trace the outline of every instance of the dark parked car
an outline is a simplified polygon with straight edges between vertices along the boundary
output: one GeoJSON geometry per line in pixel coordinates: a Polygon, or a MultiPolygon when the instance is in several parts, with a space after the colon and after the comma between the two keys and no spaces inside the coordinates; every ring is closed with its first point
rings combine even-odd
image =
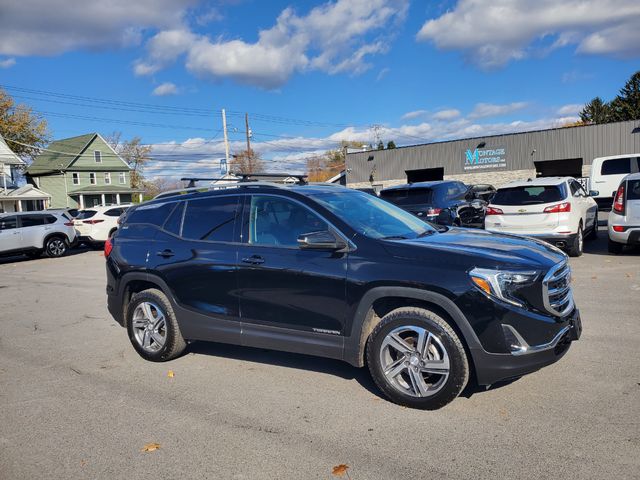
{"type": "Polygon", "coordinates": [[[438,409],[455,399],[471,378],[482,386],[521,376],[559,360],[581,333],[580,315],[573,301],[567,257],[555,247],[529,239],[455,227],[437,230],[407,212],[372,195],[338,186],[303,185],[275,186],[257,182],[223,190],[171,195],[130,208],[122,219],[121,227],[105,245],[108,307],[115,320],[126,328],[132,345],[145,360],[166,361],[181,355],[190,341],[203,340],[274,349],[339,359],[358,367],[367,365],[377,385],[388,398],[402,405],[426,409],[438,409]]]}
{"type": "Polygon", "coordinates": [[[396,186],[384,189],[380,193],[380,197],[419,217],[424,220],[443,225],[450,225],[483,228],[484,215],[487,202],[476,197],[467,185],[458,181],[435,181],[433,182],[421,182],[396,186]]]}
{"type": "Polygon", "coordinates": [[[487,184],[478,184],[469,186],[469,191],[472,193],[474,198],[482,200],[488,203],[490,203],[492,199],[496,194],[497,190],[493,185],[487,184]]]}

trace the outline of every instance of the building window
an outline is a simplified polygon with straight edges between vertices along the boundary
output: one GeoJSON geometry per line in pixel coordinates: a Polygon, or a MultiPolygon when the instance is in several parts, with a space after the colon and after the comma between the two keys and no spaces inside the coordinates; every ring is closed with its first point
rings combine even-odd
{"type": "Polygon", "coordinates": [[[96,177],[96,173],[92,173],[94,172],[90,173],[89,174],[90,179],[90,183],[91,185],[95,185],[97,184],[96,177]]]}
{"type": "Polygon", "coordinates": [[[101,151],[94,151],[94,158],[96,163],[102,163],[101,151]]]}
{"type": "Polygon", "coordinates": [[[124,172],[120,172],[119,175],[119,183],[122,184],[126,184],[126,173],[124,172]]]}
{"type": "Polygon", "coordinates": [[[79,185],[80,183],[80,178],[79,173],[75,172],[73,173],[72,174],[72,179],[73,185],[79,185]]]}
{"type": "Polygon", "coordinates": [[[111,176],[110,172],[106,172],[104,175],[104,182],[106,185],[110,185],[111,183],[111,176]]]}

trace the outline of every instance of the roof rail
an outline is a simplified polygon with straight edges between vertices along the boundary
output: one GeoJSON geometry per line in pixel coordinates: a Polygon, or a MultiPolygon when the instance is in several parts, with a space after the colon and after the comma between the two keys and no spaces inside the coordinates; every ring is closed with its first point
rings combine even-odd
{"type": "Polygon", "coordinates": [[[257,181],[251,181],[247,182],[237,182],[223,185],[192,187],[187,187],[163,192],[155,196],[153,200],[172,197],[179,195],[197,192],[203,192],[215,190],[247,188],[254,187],[259,187],[286,188],[288,185],[273,182],[257,181]]]}

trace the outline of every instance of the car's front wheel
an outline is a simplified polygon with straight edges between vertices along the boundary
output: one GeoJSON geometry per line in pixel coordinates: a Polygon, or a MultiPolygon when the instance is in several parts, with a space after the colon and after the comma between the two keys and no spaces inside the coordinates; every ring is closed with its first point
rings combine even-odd
{"type": "Polygon", "coordinates": [[[453,329],[443,318],[432,311],[420,308],[408,307],[394,310],[385,316],[372,332],[367,345],[367,363],[372,376],[376,384],[389,399],[396,403],[410,407],[431,410],[441,408],[455,399],[465,387],[469,377],[469,367],[465,351],[461,341],[453,329]]]}
{"type": "Polygon", "coordinates": [[[45,246],[45,251],[48,257],[55,258],[61,257],[65,255],[68,251],[69,245],[68,241],[64,238],[57,236],[56,237],[52,237],[47,240],[45,246]]]}
{"type": "Polygon", "coordinates": [[[127,329],[131,343],[140,356],[150,361],[159,362],[171,360],[182,354],[187,346],[182,336],[172,307],[167,297],[159,289],[148,289],[133,295],[127,309],[127,329]]]}

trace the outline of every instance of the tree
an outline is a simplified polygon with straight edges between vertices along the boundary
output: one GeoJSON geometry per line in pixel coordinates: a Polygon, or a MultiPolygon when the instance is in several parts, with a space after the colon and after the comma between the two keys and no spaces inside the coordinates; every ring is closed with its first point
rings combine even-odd
{"type": "Polygon", "coordinates": [[[387,149],[395,149],[396,147],[395,141],[391,140],[387,143],[387,149]]]}
{"type": "Polygon", "coordinates": [[[599,97],[595,97],[585,105],[579,115],[582,122],[586,124],[598,124],[607,123],[611,121],[612,110],[610,104],[605,102],[599,97]]]}
{"type": "Polygon", "coordinates": [[[141,138],[136,136],[130,140],[125,141],[121,141],[121,132],[115,132],[107,137],[107,141],[112,147],[132,169],[131,174],[131,184],[132,188],[146,188],[143,171],[145,166],[151,158],[152,147],[141,143],[141,138]]]}
{"type": "Polygon", "coordinates": [[[238,174],[252,174],[264,172],[264,162],[261,158],[260,154],[256,152],[252,149],[251,151],[244,150],[234,155],[230,163],[230,172],[238,174]]]}
{"type": "Polygon", "coordinates": [[[377,150],[384,150],[385,146],[384,148],[384,143],[380,140],[377,145],[377,150]]]}
{"type": "Polygon", "coordinates": [[[341,141],[337,149],[327,151],[323,156],[318,156],[307,159],[307,173],[309,181],[318,182],[325,181],[341,172],[345,167],[345,154],[348,147],[362,149],[363,141],[341,141]]]}
{"type": "Polygon", "coordinates": [[[640,70],[632,75],[625,85],[620,91],[619,95],[611,102],[612,117],[614,121],[618,121],[635,120],[640,119],[640,70]]]}
{"type": "Polygon", "coordinates": [[[13,99],[7,92],[0,88],[0,134],[4,137],[12,151],[19,156],[32,158],[38,154],[41,148],[45,146],[50,137],[46,121],[38,115],[33,113],[31,108],[23,104],[16,104],[13,99]]]}
{"type": "Polygon", "coordinates": [[[182,187],[181,182],[174,179],[168,179],[165,177],[156,177],[151,180],[145,182],[145,199],[151,199],[159,194],[167,191],[172,190],[178,189],[182,187]]]}

